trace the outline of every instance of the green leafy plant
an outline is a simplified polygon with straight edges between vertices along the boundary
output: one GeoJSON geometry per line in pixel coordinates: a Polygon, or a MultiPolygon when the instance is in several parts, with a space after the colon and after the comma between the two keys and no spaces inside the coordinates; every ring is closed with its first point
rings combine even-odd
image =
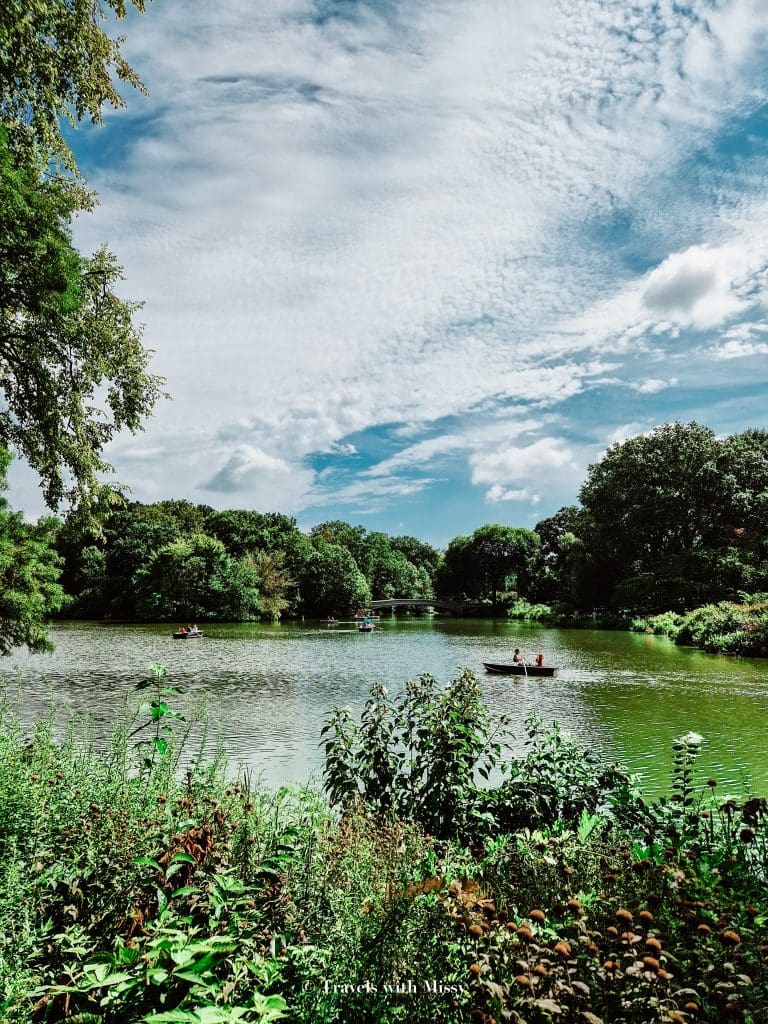
{"type": "Polygon", "coordinates": [[[358,727],[345,709],[336,709],[323,730],[326,760],[324,774],[325,786],[332,803],[347,806],[360,799],[372,810],[419,822],[430,833],[441,838],[464,833],[479,811],[476,775],[484,779],[501,763],[501,741],[509,723],[501,716],[494,721],[482,703],[478,681],[471,672],[465,671],[441,691],[434,677],[425,675],[407,685],[402,697],[392,701],[384,685],[374,683],[358,727]]]}

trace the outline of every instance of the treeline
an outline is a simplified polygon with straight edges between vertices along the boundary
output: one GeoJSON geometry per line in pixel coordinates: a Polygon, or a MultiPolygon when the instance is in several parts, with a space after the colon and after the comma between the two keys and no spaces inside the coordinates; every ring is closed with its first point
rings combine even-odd
{"type": "Polygon", "coordinates": [[[62,583],[70,598],[64,614],[77,616],[158,620],[202,620],[243,621],[304,615],[321,617],[348,614],[350,610],[367,605],[373,596],[431,598],[441,557],[436,549],[412,537],[392,537],[338,521],[323,522],[307,534],[300,532],[294,519],[282,514],[240,510],[221,510],[177,500],[144,505],[133,501],[113,509],[106,518],[101,538],[85,543],[76,518],[63,524],[56,544],[63,561],[62,583]]]}
{"type": "Polygon", "coordinates": [[[529,529],[492,523],[452,539],[444,552],[411,536],[392,536],[335,520],[321,523],[305,535],[288,515],[242,510],[221,511],[184,501],[163,501],[148,505],[131,502],[113,508],[106,517],[101,538],[85,541],[75,519],[63,523],[56,545],[63,561],[62,585],[71,598],[65,614],[87,617],[244,620],[288,616],[341,616],[373,599],[433,597],[464,600],[492,613],[544,604],[561,618],[598,615],[603,619],[686,611],[712,602],[742,600],[749,594],[768,591],[768,433],[754,430],[722,439],[698,424],[673,423],[615,445],[589,471],[576,505],[566,507],[529,529]]]}

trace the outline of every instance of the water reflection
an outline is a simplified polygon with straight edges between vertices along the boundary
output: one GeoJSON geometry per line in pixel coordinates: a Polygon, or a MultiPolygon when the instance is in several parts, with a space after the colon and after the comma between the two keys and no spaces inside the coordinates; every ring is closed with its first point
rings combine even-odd
{"type": "Polygon", "coordinates": [[[512,716],[520,750],[525,717],[534,710],[546,721],[556,719],[579,740],[644,772],[649,789],[664,787],[671,762],[670,739],[690,729],[707,737],[702,770],[718,778],[725,787],[736,787],[746,776],[759,791],[768,793],[768,767],[764,758],[768,705],[768,677],[762,661],[709,656],[651,636],[597,631],[551,630],[504,621],[433,619],[383,620],[372,634],[360,634],[354,629],[313,624],[207,626],[202,641],[173,641],[167,625],[58,624],[52,633],[57,649],[51,656],[17,652],[5,661],[5,678],[20,685],[23,719],[27,724],[54,699],[60,718],[91,716],[95,735],[103,738],[150,663],[166,664],[170,682],[184,689],[183,702],[189,709],[206,696],[214,729],[219,727],[229,758],[262,775],[270,785],[304,780],[320,769],[319,732],[328,710],[335,705],[348,706],[358,714],[375,679],[398,691],[406,680],[427,670],[444,683],[466,666],[479,672],[489,707],[512,716]],[[487,676],[481,662],[506,660],[515,645],[531,656],[540,650],[560,670],[554,679],[487,676]]]}

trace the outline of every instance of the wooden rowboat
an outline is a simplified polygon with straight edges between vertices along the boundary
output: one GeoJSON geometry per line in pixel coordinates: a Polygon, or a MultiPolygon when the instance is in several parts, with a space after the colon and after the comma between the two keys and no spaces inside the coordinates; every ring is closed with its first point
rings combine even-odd
{"type": "Polygon", "coordinates": [[[193,630],[182,632],[178,630],[171,634],[174,639],[191,639],[198,638],[203,636],[203,632],[200,629],[192,631],[193,630]]]}
{"type": "Polygon", "coordinates": [[[544,677],[553,677],[557,669],[553,666],[527,666],[519,663],[507,664],[483,663],[486,670],[491,673],[502,674],[535,676],[544,677]]]}

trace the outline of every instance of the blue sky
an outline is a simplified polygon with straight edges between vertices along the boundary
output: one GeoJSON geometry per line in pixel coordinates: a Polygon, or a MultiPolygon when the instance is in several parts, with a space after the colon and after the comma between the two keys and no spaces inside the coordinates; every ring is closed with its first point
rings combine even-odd
{"type": "MultiPolygon", "coordinates": [[[[145,340],[174,400],[162,403],[142,434],[117,438],[108,454],[137,500],[182,497],[218,506],[290,512],[303,527],[335,516],[394,533],[411,533],[441,545],[487,521],[529,526],[574,499],[588,467],[615,441],[673,419],[696,419],[723,434],[765,424],[765,389],[768,348],[768,62],[768,6],[761,0],[701,0],[697,3],[497,0],[274,0],[267,5],[199,0],[194,4],[158,3],[128,19],[126,53],[150,89],[150,100],[128,95],[128,110],[108,114],[106,128],[82,127],[72,144],[102,202],[95,213],[77,221],[76,240],[86,250],[107,239],[126,269],[125,295],[144,300],[145,340]]],[[[17,469],[15,505],[40,504],[27,476],[17,469]]]]}

